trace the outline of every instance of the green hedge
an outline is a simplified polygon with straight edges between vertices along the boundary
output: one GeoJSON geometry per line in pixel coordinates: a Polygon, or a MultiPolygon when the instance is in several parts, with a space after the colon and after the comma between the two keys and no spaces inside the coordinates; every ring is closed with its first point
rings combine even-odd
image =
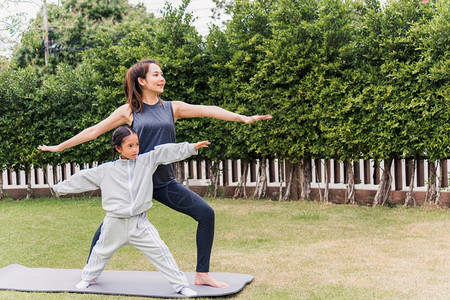
{"type": "Polygon", "coordinates": [[[41,153],[35,149],[40,144],[56,144],[103,119],[125,101],[123,95],[123,79],[127,69],[139,60],[150,57],[161,61],[167,80],[166,92],[161,96],[167,100],[180,100],[197,104],[217,105],[242,114],[273,114],[273,120],[248,125],[205,119],[182,120],[177,125],[177,139],[192,141],[208,139],[215,145],[203,153],[208,159],[278,157],[295,163],[306,157],[329,158],[350,161],[361,157],[379,159],[420,156],[436,160],[450,157],[450,99],[449,94],[450,56],[450,12],[446,1],[392,0],[382,6],[376,0],[358,1],[320,0],[316,1],[257,0],[253,1],[234,1],[232,18],[223,30],[212,27],[208,36],[200,37],[192,23],[192,16],[186,12],[187,0],[178,8],[166,5],[162,18],[156,19],[140,7],[133,7],[117,0],[118,10],[107,7],[86,7],[86,1],[71,1],[73,14],[67,13],[68,5],[50,6],[49,15],[50,24],[59,24],[54,40],[62,46],[52,57],[50,66],[43,66],[42,52],[37,44],[41,17],[37,18],[26,34],[9,67],[0,73],[0,109],[0,164],[5,168],[19,168],[50,163],[104,161],[110,159],[109,134],[59,154],[41,153]],[[102,20],[94,17],[102,9],[108,9],[110,18],[102,20]],[[83,51],[73,51],[72,45],[83,42],[83,51]]]}

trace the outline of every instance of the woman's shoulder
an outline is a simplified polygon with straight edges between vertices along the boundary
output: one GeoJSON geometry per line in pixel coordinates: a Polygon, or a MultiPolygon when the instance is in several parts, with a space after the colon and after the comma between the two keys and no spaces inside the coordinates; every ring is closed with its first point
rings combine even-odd
{"type": "Polygon", "coordinates": [[[131,123],[133,119],[132,110],[131,106],[127,103],[118,107],[114,112],[114,114],[116,114],[120,116],[125,122],[123,123],[129,124],[131,123]]]}
{"type": "Polygon", "coordinates": [[[183,104],[184,102],[177,100],[173,101],[170,101],[171,105],[173,106],[177,106],[183,104]]]}
{"type": "Polygon", "coordinates": [[[179,108],[185,104],[185,102],[181,101],[172,101],[170,102],[172,107],[174,111],[178,111],[179,108]]]}
{"type": "Polygon", "coordinates": [[[166,106],[173,106],[175,104],[176,106],[176,102],[179,102],[177,101],[173,101],[160,99],[160,104],[166,106]]]}
{"type": "Polygon", "coordinates": [[[118,112],[120,112],[124,114],[130,114],[132,111],[131,105],[127,103],[124,104],[120,106],[115,110],[118,112]]]}

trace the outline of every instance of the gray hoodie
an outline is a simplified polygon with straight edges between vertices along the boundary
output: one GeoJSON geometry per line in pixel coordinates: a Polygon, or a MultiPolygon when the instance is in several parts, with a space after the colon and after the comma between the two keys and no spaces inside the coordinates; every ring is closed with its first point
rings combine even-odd
{"type": "Polygon", "coordinates": [[[153,190],[152,175],[159,164],[168,164],[185,159],[199,152],[194,149],[194,144],[184,143],[173,143],[156,146],[154,150],[140,155],[135,160],[119,159],[115,161],[105,163],[94,168],[82,170],[76,173],[68,179],[54,186],[53,189],[57,194],[64,195],[70,193],[78,193],[100,189],[101,193],[103,209],[107,211],[107,216],[118,217],[128,217],[138,215],[148,210],[152,205],[152,194],[153,190]]]}

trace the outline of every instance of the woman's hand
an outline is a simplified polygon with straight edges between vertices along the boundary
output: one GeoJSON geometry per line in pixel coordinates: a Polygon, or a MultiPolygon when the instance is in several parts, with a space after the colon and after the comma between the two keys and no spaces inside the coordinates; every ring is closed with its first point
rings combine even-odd
{"type": "Polygon", "coordinates": [[[211,143],[208,141],[201,141],[203,142],[198,142],[194,144],[194,149],[197,150],[200,148],[207,148],[211,143]]]}
{"type": "Polygon", "coordinates": [[[248,124],[252,123],[256,121],[272,119],[272,116],[270,115],[264,115],[262,116],[258,115],[254,115],[256,116],[251,116],[245,117],[244,122],[248,124]]]}
{"type": "Polygon", "coordinates": [[[38,148],[39,150],[51,152],[58,152],[62,150],[59,150],[59,145],[55,146],[39,145],[38,148]]]}

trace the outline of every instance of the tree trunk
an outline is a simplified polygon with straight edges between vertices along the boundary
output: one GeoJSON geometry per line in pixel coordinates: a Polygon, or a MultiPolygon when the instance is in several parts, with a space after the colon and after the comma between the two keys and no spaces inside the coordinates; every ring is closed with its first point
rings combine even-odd
{"type": "Polygon", "coordinates": [[[441,198],[442,194],[441,193],[443,186],[442,182],[443,180],[443,175],[442,177],[443,171],[443,161],[442,159],[438,160],[439,168],[439,172],[437,176],[437,191],[435,204],[440,205],[441,203],[441,198]]]}
{"type": "MultiPolygon", "coordinates": [[[[285,175],[285,171],[284,173],[282,169],[283,163],[279,161],[278,162],[278,170],[279,188],[279,193],[278,200],[279,202],[283,200],[284,191],[283,184],[287,184],[286,182],[285,175]]],[[[287,193],[287,190],[286,191],[287,193]]]]}
{"type": "Polygon", "coordinates": [[[324,173],[325,182],[324,197],[324,201],[328,203],[329,201],[329,178],[328,174],[329,168],[329,162],[330,161],[326,160],[324,162],[324,169],[325,175],[324,173]]]}
{"type": "Polygon", "coordinates": [[[306,159],[302,159],[299,165],[299,174],[301,191],[300,192],[300,200],[304,200],[312,198],[311,197],[311,186],[312,176],[311,159],[309,158],[304,158],[306,159]]]}
{"type": "Polygon", "coordinates": [[[430,171],[428,180],[426,198],[426,202],[435,204],[437,196],[436,189],[436,166],[435,162],[431,162],[433,163],[429,163],[430,171]]]}
{"type": "Polygon", "coordinates": [[[267,184],[267,171],[266,169],[267,161],[266,157],[260,158],[260,162],[258,170],[259,177],[256,185],[254,193],[253,198],[258,199],[264,198],[266,194],[267,184]]]}
{"type": "Polygon", "coordinates": [[[175,166],[176,170],[175,175],[176,181],[184,185],[185,185],[184,181],[185,179],[183,175],[183,173],[184,161],[179,161],[175,163],[175,166]]]}
{"type": "Polygon", "coordinates": [[[0,200],[4,199],[4,194],[3,179],[3,170],[0,170],[0,200]]]}
{"type": "Polygon", "coordinates": [[[382,170],[382,174],[379,187],[373,201],[373,205],[374,207],[378,205],[384,205],[387,200],[388,199],[392,181],[391,168],[392,163],[393,159],[389,158],[389,159],[384,160],[384,169],[382,170]]]}
{"type": "Polygon", "coordinates": [[[409,205],[412,201],[414,208],[416,205],[416,201],[414,197],[414,185],[416,169],[416,161],[415,157],[412,161],[411,168],[412,166],[412,172],[410,181],[409,186],[409,190],[406,197],[404,205],[405,207],[409,205]]]}
{"type": "Polygon", "coordinates": [[[318,179],[318,176],[316,172],[316,180],[318,185],[319,201],[322,202],[323,200],[322,191],[321,187],[320,182],[318,179]]]}
{"type": "Polygon", "coordinates": [[[242,198],[246,199],[247,197],[246,190],[247,178],[249,166],[249,162],[246,158],[244,161],[243,159],[243,166],[241,171],[241,175],[237,186],[234,191],[233,199],[242,198]]]}
{"type": "MultiPolygon", "coordinates": [[[[316,171],[316,181],[318,185],[319,201],[321,202],[326,201],[325,199],[327,196],[328,191],[327,190],[327,176],[326,171],[327,173],[326,161],[324,169],[325,173],[324,175],[325,185],[323,194],[322,196],[321,182],[321,178],[319,177],[319,173],[320,172],[316,171]]],[[[318,170],[321,166],[322,162],[319,159],[320,163],[319,165],[315,164],[316,170],[318,170]]]]}
{"type": "Polygon", "coordinates": [[[210,189],[207,194],[209,198],[210,197],[216,198],[218,194],[219,187],[220,171],[220,161],[212,161],[211,171],[212,171],[211,181],[210,188],[212,189],[210,189]]]}
{"type": "Polygon", "coordinates": [[[26,195],[26,199],[30,199],[33,195],[33,191],[31,187],[31,167],[27,166],[25,168],[25,179],[27,186],[26,195]]]}
{"type": "Polygon", "coordinates": [[[295,169],[295,165],[293,164],[289,164],[289,173],[288,180],[286,184],[285,195],[284,193],[283,200],[285,201],[289,201],[291,195],[291,191],[293,182],[293,177],[295,169]]]}
{"type": "Polygon", "coordinates": [[[353,165],[353,163],[348,161],[344,161],[344,163],[346,171],[347,182],[346,189],[346,203],[355,204],[356,202],[355,195],[356,193],[354,176],[353,165]]]}
{"type": "MultiPolygon", "coordinates": [[[[50,181],[48,179],[48,166],[47,166],[41,170],[43,170],[43,173],[44,181],[48,183],[47,184],[50,192],[53,198],[54,196],[55,198],[56,194],[53,189],[51,185],[50,186],[50,181]]],[[[52,166],[52,173],[54,173],[54,169],[52,166]]],[[[54,184],[56,183],[54,180],[54,184]]]]}
{"type": "Polygon", "coordinates": [[[53,182],[54,184],[58,183],[57,171],[57,167],[59,166],[54,166],[53,168],[52,166],[52,170],[53,182]]]}

